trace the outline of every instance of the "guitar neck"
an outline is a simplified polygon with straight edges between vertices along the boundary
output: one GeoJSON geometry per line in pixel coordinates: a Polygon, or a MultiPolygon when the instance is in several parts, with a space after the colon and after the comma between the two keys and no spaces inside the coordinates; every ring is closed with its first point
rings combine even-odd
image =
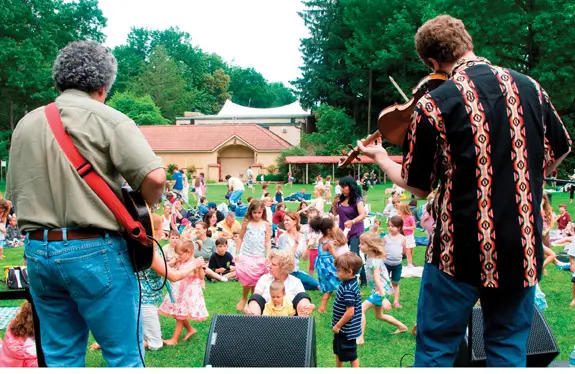
{"type": "MultiPolygon", "coordinates": [[[[349,146],[350,148],[349,152],[343,149],[342,154],[348,157],[342,157],[337,167],[342,167],[348,165],[352,163],[354,159],[358,159],[360,153],[358,147],[353,147],[349,146]]],[[[365,146],[369,145],[380,138],[381,138],[381,132],[377,131],[370,135],[361,142],[365,146]]]]}

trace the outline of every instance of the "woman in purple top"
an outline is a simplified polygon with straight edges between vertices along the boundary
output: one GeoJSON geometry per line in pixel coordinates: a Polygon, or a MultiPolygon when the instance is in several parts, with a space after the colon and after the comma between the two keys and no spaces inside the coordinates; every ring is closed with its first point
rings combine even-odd
{"type": "MultiPolygon", "coordinates": [[[[340,179],[339,184],[342,190],[337,207],[337,213],[339,216],[339,227],[343,230],[349,229],[347,235],[349,248],[355,254],[360,255],[359,244],[359,238],[364,232],[364,219],[366,214],[360,188],[352,177],[348,176],[340,179]]],[[[362,287],[366,284],[366,275],[363,266],[360,272],[360,283],[362,287]]]]}

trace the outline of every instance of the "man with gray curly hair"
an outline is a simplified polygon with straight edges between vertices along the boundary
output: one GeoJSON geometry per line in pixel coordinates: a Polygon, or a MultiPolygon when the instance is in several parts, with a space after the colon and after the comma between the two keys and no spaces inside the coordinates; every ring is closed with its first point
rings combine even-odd
{"type": "MultiPolygon", "coordinates": [[[[18,124],[13,134],[7,180],[7,194],[16,204],[20,228],[26,233],[25,252],[27,258],[30,289],[41,325],[42,346],[48,367],[85,367],[85,355],[89,330],[102,347],[103,355],[110,367],[143,367],[140,353],[143,349],[138,322],[139,289],[136,275],[133,271],[125,240],[119,234],[122,228],[111,212],[76,171],[56,140],[42,107],[27,114],[18,124]]],[[[119,197],[124,179],[130,186],[140,190],[145,200],[151,205],[160,199],[165,179],[162,160],[157,157],[133,121],[123,114],[104,104],[117,72],[117,61],[108,49],[94,41],[77,41],[69,44],[59,52],[53,67],[53,77],[61,94],[55,101],[64,127],[79,151],[119,197]]]]}

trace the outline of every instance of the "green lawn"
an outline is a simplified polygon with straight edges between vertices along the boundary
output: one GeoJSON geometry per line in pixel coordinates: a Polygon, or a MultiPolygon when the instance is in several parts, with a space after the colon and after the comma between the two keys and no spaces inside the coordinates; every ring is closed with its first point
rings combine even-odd
{"type": "MultiPolygon", "coordinates": [[[[572,322],[575,308],[568,308],[571,297],[570,273],[548,266],[549,275],[542,280],[541,287],[546,294],[549,307],[545,315],[561,349],[559,360],[567,360],[574,344],[575,326],[572,322]]],[[[414,352],[415,340],[410,334],[390,335],[394,328],[386,323],[375,320],[373,314],[368,314],[366,338],[366,343],[358,348],[362,367],[398,367],[401,359],[405,354],[414,352]]],[[[199,331],[193,338],[174,347],[165,347],[159,351],[146,353],[146,364],[150,367],[198,367],[202,365],[207,336],[210,324],[210,319],[193,325],[199,331]]],[[[208,283],[204,293],[207,306],[210,313],[236,314],[235,306],[241,294],[241,285],[235,281],[227,283],[208,283]]],[[[334,367],[334,360],[332,352],[331,307],[332,298],[326,314],[314,314],[316,321],[318,367],[334,367]]],[[[404,309],[392,310],[391,314],[411,328],[415,322],[420,278],[408,278],[401,281],[401,301],[404,309]]],[[[390,185],[379,185],[369,191],[369,201],[374,211],[382,211],[384,207],[384,189],[390,185]]],[[[16,265],[21,263],[23,249],[5,249],[6,259],[0,261],[0,265],[16,265]]],[[[208,185],[207,195],[209,199],[218,202],[224,201],[225,185],[208,185]]],[[[88,352],[86,365],[94,367],[106,366],[100,352],[88,352]]],[[[173,319],[160,317],[164,338],[171,337],[175,324],[173,319]]],[[[556,211],[560,202],[568,202],[568,196],[564,194],[554,194],[552,203],[556,211]]],[[[424,261],[424,247],[416,247],[414,262],[421,265],[424,261]]],[[[304,188],[312,192],[312,186],[294,185],[292,189],[284,187],[285,196],[304,188]]],[[[313,302],[318,306],[322,295],[317,292],[310,292],[313,302]]],[[[256,198],[261,197],[261,186],[257,185],[255,194],[256,198]]],[[[404,359],[404,365],[409,365],[413,362],[411,356],[404,359]]],[[[570,215],[575,216],[575,205],[569,205],[570,215]]],[[[16,305],[19,303],[5,301],[1,305],[16,305]]],[[[288,209],[294,209],[296,203],[288,203],[288,209]]],[[[249,189],[245,194],[243,200],[252,194],[249,189]]],[[[268,192],[275,193],[275,188],[270,188],[268,192]]],[[[302,263],[302,269],[307,269],[306,265],[302,263]]],[[[0,334],[5,334],[3,329],[0,334]]]]}

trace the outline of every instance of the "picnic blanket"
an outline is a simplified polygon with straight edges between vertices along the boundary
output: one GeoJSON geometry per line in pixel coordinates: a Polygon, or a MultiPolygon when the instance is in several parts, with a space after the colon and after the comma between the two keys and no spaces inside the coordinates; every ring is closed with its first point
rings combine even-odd
{"type": "Polygon", "coordinates": [[[18,312],[19,308],[20,307],[0,307],[0,329],[6,329],[11,320],[15,318],[18,312]]]}
{"type": "Polygon", "coordinates": [[[422,277],[422,273],[424,268],[421,266],[417,266],[411,267],[403,266],[402,269],[402,275],[401,273],[402,278],[420,278],[422,277]]]}

